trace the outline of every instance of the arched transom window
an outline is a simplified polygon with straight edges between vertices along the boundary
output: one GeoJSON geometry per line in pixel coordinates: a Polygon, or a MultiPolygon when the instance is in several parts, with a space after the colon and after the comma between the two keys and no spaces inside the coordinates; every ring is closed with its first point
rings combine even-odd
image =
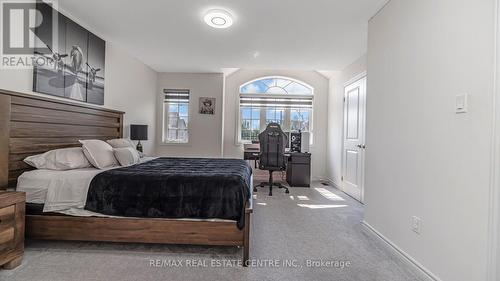
{"type": "Polygon", "coordinates": [[[267,94],[300,95],[313,95],[313,88],[301,82],[287,78],[275,77],[270,78],[264,78],[248,82],[240,87],[240,93],[251,94],[267,94]]]}
{"type": "Polygon", "coordinates": [[[276,76],[277,77],[266,77],[250,81],[240,86],[240,108],[239,139],[242,143],[257,140],[258,134],[264,130],[268,124],[272,122],[280,124],[284,132],[288,134],[295,131],[312,132],[313,88],[305,83],[294,79],[276,76]]]}

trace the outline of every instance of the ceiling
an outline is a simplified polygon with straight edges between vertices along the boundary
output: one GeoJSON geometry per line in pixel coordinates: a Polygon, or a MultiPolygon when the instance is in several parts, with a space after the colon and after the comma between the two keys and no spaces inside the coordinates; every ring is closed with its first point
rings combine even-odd
{"type": "Polygon", "coordinates": [[[388,0],[215,0],[211,1],[199,0],[84,0],[59,0],[59,9],[106,40],[122,48],[159,72],[219,72],[227,68],[333,70],[341,70],[366,52],[368,21],[388,0]],[[232,13],[235,23],[228,29],[214,29],[204,23],[203,18],[206,11],[215,8],[224,8],[232,13]]]}

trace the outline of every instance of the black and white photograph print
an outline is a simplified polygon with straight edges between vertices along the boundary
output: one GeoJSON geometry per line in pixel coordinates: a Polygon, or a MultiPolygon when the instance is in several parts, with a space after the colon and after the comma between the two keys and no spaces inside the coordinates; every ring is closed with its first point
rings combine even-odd
{"type": "Polygon", "coordinates": [[[104,91],[105,55],[105,41],[93,34],[94,33],[89,32],[88,43],[88,60],[86,64],[87,70],[87,103],[97,104],[101,105],[104,104],[104,91]]]}
{"type": "Polygon", "coordinates": [[[71,20],[66,20],[66,49],[65,54],[69,54],[66,58],[64,82],[65,90],[65,97],[80,101],[87,101],[86,84],[87,65],[86,65],[88,53],[88,31],[71,20]]]}
{"type": "Polygon", "coordinates": [[[215,113],[215,104],[216,100],[215,98],[205,97],[200,97],[199,102],[199,113],[202,114],[207,114],[214,115],[215,113]]]}
{"type": "Polygon", "coordinates": [[[33,91],[99,105],[104,105],[104,90],[105,80],[104,76],[105,66],[105,41],[49,6],[42,3],[36,6],[42,12],[38,16],[46,22],[35,29],[35,35],[42,41],[43,49],[35,50],[35,57],[40,58],[34,66],[33,91]],[[56,29],[49,28],[48,20],[57,25],[56,29]],[[58,38],[57,42],[53,42],[52,38],[58,38]],[[51,33],[56,30],[57,36],[51,33]]]}
{"type": "Polygon", "coordinates": [[[34,64],[33,92],[37,92],[61,97],[65,97],[65,78],[66,74],[65,67],[69,55],[66,51],[66,19],[63,15],[54,13],[52,7],[42,2],[37,3],[37,10],[41,12],[37,16],[37,20],[42,22],[34,31],[37,39],[41,41],[38,45],[43,46],[34,50],[34,54],[37,63],[34,64]],[[57,14],[57,25],[58,39],[56,40],[53,35],[53,24],[57,14]]]}

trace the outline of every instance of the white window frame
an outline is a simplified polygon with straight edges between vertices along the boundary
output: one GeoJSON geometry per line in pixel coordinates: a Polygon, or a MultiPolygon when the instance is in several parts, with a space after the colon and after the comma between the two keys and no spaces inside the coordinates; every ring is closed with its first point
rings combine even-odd
{"type": "Polygon", "coordinates": [[[191,102],[191,97],[189,89],[164,89],[162,92],[162,100],[161,98],[162,106],[162,134],[161,138],[162,145],[189,145],[191,140],[190,136],[191,102]],[[165,126],[168,121],[168,115],[166,116],[164,115],[168,114],[169,110],[166,110],[168,103],[169,102],[165,102],[165,95],[169,92],[173,93],[178,92],[188,92],[189,96],[187,104],[187,122],[188,120],[187,129],[187,141],[173,140],[168,140],[165,135],[167,130],[166,130],[165,126]]]}
{"type": "MultiPolygon", "coordinates": [[[[236,127],[236,145],[241,145],[251,143],[251,142],[246,140],[242,140],[241,135],[242,128],[241,124],[242,120],[240,99],[242,94],[244,95],[253,96],[262,95],[268,97],[274,97],[279,98],[285,96],[289,97],[292,96],[298,98],[308,98],[312,97],[312,106],[310,109],[309,122],[310,146],[312,147],[314,143],[313,141],[314,139],[314,111],[315,105],[314,92],[314,88],[308,84],[302,81],[293,78],[282,76],[265,76],[248,81],[242,84],[238,89],[238,97],[236,103],[237,103],[236,118],[237,122],[236,127]],[[292,81],[301,84],[305,86],[311,90],[311,95],[282,94],[270,94],[266,93],[258,94],[241,93],[241,89],[246,85],[260,80],[264,80],[266,79],[284,79],[292,81]]],[[[291,108],[285,108],[284,119],[285,128],[283,130],[291,131],[291,108]]],[[[265,130],[266,126],[266,111],[261,109],[260,116],[260,129],[261,131],[265,130]]]]}

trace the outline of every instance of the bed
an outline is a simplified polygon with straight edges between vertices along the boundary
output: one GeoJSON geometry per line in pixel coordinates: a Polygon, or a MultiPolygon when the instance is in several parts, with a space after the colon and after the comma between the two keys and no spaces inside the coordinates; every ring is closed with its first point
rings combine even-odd
{"type": "MultiPolygon", "coordinates": [[[[168,204],[161,204],[158,216],[141,217],[137,207],[107,212],[105,207],[100,209],[98,204],[75,209],[72,211],[88,211],[87,215],[69,211],[65,214],[56,211],[50,212],[45,205],[48,190],[24,184],[22,189],[28,193],[28,201],[33,203],[26,216],[26,236],[33,239],[153,243],[233,246],[243,247],[242,264],[245,265],[249,257],[249,242],[252,208],[251,177],[245,179],[248,192],[242,190],[230,195],[241,199],[228,208],[231,212],[220,214],[214,206],[210,207],[211,212],[201,212],[197,210],[180,215],[163,205],[172,206],[173,200],[168,204]],[[40,207],[47,212],[35,212],[40,207]]],[[[35,171],[22,161],[26,157],[53,149],[80,146],[78,139],[99,139],[104,140],[123,137],[123,112],[37,96],[0,90],[0,189],[15,188],[21,175],[21,182],[43,183],[43,176],[50,181],[51,176],[39,171],[35,171]]],[[[131,167],[114,169],[102,172],[88,171],[86,176],[93,183],[89,185],[88,197],[94,196],[98,203],[99,194],[109,193],[114,194],[110,186],[118,186],[122,184],[119,179],[128,175],[150,171],[151,182],[144,185],[145,191],[141,194],[150,194],[154,189],[156,172],[151,168],[152,162],[156,165],[167,165],[159,169],[166,172],[172,183],[181,179],[198,179],[198,186],[195,181],[191,187],[183,189],[183,192],[196,189],[203,180],[212,185],[211,190],[228,193],[228,188],[220,186],[227,180],[216,181],[217,176],[224,176],[224,170],[200,170],[183,173],[187,166],[174,168],[180,164],[208,166],[206,161],[226,161],[221,159],[171,159],[159,158],[131,167]],[[109,184],[111,178],[115,180],[114,184],[109,184]],[[102,183],[94,185],[94,180],[102,183]],[[91,192],[93,188],[98,190],[91,192]]],[[[117,205],[115,200],[111,205],[117,205]]]]}

